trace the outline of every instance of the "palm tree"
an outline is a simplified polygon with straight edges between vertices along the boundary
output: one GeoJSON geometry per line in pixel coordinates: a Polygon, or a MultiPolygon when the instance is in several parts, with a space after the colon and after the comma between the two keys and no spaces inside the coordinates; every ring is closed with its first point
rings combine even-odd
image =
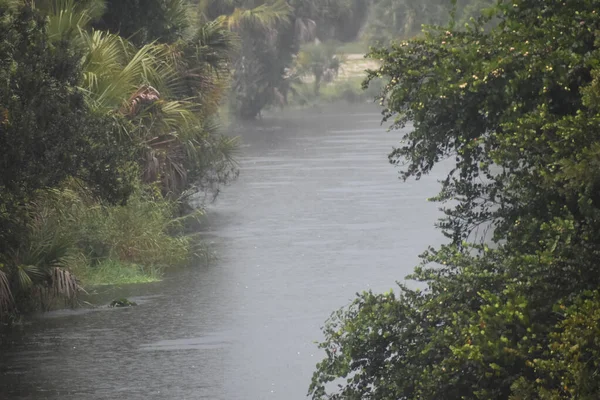
{"type": "Polygon", "coordinates": [[[351,0],[202,0],[199,6],[201,14],[205,20],[221,20],[232,31],[239,35],[242,43],[241,50],[237,55],[233,67],[232,90],[232,106],[236,115],[243,118],[255,118],[266,105],[282,105],[287,95],[290,85],[286,75],[293,62],[293,57],[299,50],[301,44],[313,41],[320,31],[322,35],[333,34],[326,29],[327,23],[340,18],[351,10],[351,0]]]}
{"type": "Polygon", "coordinates": [[[15,311],[17,302],[21,309],[28,303],[38,302],[44,309],[55,299],[61,298],[72,301],[80,289],[77,279],[70,271],[72,261],[70,253],[75,243],[75,238],[63,229],[61,225],[64,221],[63,216],[57,215],[54,211],[58,208],[52,204],[60,198],[52,191],[46,191],[22,209],[25,222],[20,224],[25,230],[19,235],[20,241],[18,246],[1,255],[0,262],[0,322],[15,311]]]}
{"type": "Polygon", "coordinates": [[[291,23],[293,10],[285,0],[263,1],[241,0],[228,0],[224,1],[210,0],[205,0],[200,3],[200,13],[204,20],[212,20],[220,22],[239,37],[241,42],[240,50],[235,59],[233,65],[231,100],[231,105],[235,114],[243,118],[254,118],[264,106],[270,103],[275,99],[282,74],[282,63],[285,57],[281,52],[281,41],[291,23]]]}
{"type": "Polygon", "coordinates": [[[209,123],[209,117],[215,113],[226,89],[227,63],[235,47],[234,37],[220,21],[203,23],[192,38],[172,44],[151,43],[138,48],[119,35],[87,28],[86,24],[93,20],[93,11],[101,8],[97,0],[84,2],[92,8],[87,10],[84,5],[73,6],[73,0],[48,0],[45,9],[50,24],[52,37],[58,38],[78,32],[78,36],[73,39],[82,50],[83,81],[81,85],[90,108],[94,112],[111,115],[121,124],[124,140],[132,141],[138,147],[143,181],[147,183],[161,182],[163,193],[178,196],[192,184],[199,188],[204,174],[213,175],[210,166],[203,162],[206,170],[198,170],[199,157],[206,158],[211,150],[210,159],[222,169],[221,160],[230,164],[229,173],[219,175],[224,179],[234,175],[235,164],[231,162],[235,141],[221,139],[214,130],[215,124],[209,123]],[[65,15],[77,15],[81,17],[68,19],[76,26],[69,28],[63,21],[65,15]]]}

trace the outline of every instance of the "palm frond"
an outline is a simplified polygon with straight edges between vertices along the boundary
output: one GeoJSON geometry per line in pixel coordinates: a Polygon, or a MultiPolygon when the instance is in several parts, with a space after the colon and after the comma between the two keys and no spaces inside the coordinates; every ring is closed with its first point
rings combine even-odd
{"type": "Polygon", "coordinates": [[[228,26],[230,30],[238,31],[242,29],[251,29],[268,30],[273,29],[280,25],[285,25],[289,24],[293,10],[289,4],[284,0],[277,0],[271,4],[266,3],[250,9],[240,8],[236,8],[233,12],[227,19],[228,26]]]}
{"type": "Polygon", "coordinates": [[[34,282],[38,283],[44,281],[48,276],[48,271],[44,270],[43,266],[29,265],[23,265],[19,266],[19,270],[23,271],[30,279],[32,283],[34,282]]]}
{"type": "Polygon", "coordinates": [[[24,270],[23,266],[18,266],[16,270],[16,277],[15,281],[19,291],[23,292],[29,290],[33,285],[33,281],[26,271],[24,270]]]}
{"type": "MultiPolygon", "coordinates": [[[[230,61],[234,53],[239,48],[239,43],[237,39],[224,25],[223,19],[218,19],[201,25],[193,39],[192,46],[194,53],[190,55],[195,63],[200,67],[207,65],[214,71],[218,73],[223,70],[224,66],[230,61]]],[[[189,71],[191,72],[195,71],[193,67],[189,71]]]]}
{"type": "Polygon", "coordinates": [[[4,271],[0,270],[0,321],[3,321],[10,314],[14,307],[14,300],[7,275],[4,271]]]}
{"type": "Polygon", "coordinates": [[[52,269],[52,272],[50,278],[50,286],[55,297],[62,297],[68,300],[74,299],[81,290],[77,278],[70,272],[66,269],[56,267],[52,269]]]}
{"type": "Polygon", "coordinates": [[[72,0],[38,0],[33,2],[33,6],[46,14],[48,18],[47,31],[50,38],[55,40],[59,40],[67,38],[72,38],[77,35],[88,26],[90,22],[101,16],[105,10],[105,4],[104,0],[82,0],[78,1],[72,0]]]}
{"type": "Polygon", "coordinates": [[[164,20],[167,21],[170,26],[186,26],[188,23],[188,15],[190,12],[190,6],[187,0],[167,0],[163,7],[164,11],[164,20]]]}
{"type": "Polygon", "coordinates": [[[177,135],[183,135],[199,122],[198,115],[196,112],[199,106],[197,103],[188,101],[166,101],[158,104],[160,112],[160,117],[156,126],[159,132],[177,132],[177,135]]]}
{"type": "Polygon", "coordinates": [[[149,44],[137,49],[120,36],[100,31],[93,31],[89,33],[83,32],[81,36],[87,53],[82,61],[84,73],[84,80],[82,87],[89,105],[95,111],[101,113],[108,113],[128,107],[132,97],[145,85],[152,87],[164,95],[168,95],[179,79],[175,64],[176,60],[173,46],[154,44],[149,44]]]}

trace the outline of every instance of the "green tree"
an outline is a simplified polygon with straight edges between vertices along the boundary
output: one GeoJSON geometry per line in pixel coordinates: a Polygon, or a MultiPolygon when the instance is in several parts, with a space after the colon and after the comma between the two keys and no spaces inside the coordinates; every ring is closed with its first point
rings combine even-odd
{"type": "Polygon", "coordinates": [[[45,21],[40,15],[25,6],[12,13],[6,8],[2,9],[0,52],[3,56],[0,60],[0,76],[3,83],[0,87],[0,142],[4,150],[4,156],[0,164],[0,187],[2,192],[13,197],[16,202],[23,201],[36,190],[54,186],[69,176],[80,177],[92,184],[103,181],[107,183],[97,191],[116,194],[113,200],[117,201],[121,198],[115,193],[126,195],[127,173],[120,170],[130,155],[127,151],[120,151],[111,138],[111,123],[99,117],[90,116],[87,112],[84,97],[76,88],[81,78],[79,63],[80,56],[67,42],[61,41],[54,43],[49,42],[45,32],[45,21]]]}
{"type": "Polygon", "coordinates": [[[221,20],[240,37],[241,44],[240,49],[233,61],[231,91],[231,107],[235,115],[243,119],[251,119],[257,117],[262,109],[270,105],[284,105],[291,83],[289,79],[289,69],[293,67],[294,57],[300,49],[301,44],[312,41],[318,37],[324,40],[335,34],[335,30],[327,29],[333,26],[333,21],[341,18],[350,12],[349,3],[343,0],[314,1],[282,0],[253,1],[249,0],[230,0],[224,1],[206,0],[200,2],[199,10],[205,20],[221,20]]]}
{"type": "Polygon", "coordinates": [[[597,344],[582,329],[598,330],[598,318],[588,312],[596,300],[586,300],[585,293],[598,290],[597,258],[600,228],[597,167],[598,154],[599,40],[600,19],[593,1],[575,0],[558,3],[513,1],[501,2],[495,8],[463,29],[430,27],[421,37],[396,44],[389,50],[375,50],[370,56],[383,61],[381,69],[370,72],[370,78],[387,80],[380,101],[385,105],[384,116],[396,128],[412,125],[390,157],[392,163],[402,167],[401,179],[419,178],[448,157],[456,161],[435,200],[448,203],[439,225],[453,243],[427,253],[413,276],[427,287],[422,292],[401,287],[399,295],[362,294],[351,307],[338,313],[326,327],[323,348],[330,350],[326,359],[318,365],[310,391],[314,398],[522,399],[527,398],[598,398],[595,380],[597,344]],[[493,230],[494,250],[478,243],[477,231],[486,226],[493,230]],[[344,377],[338,392],[326,384],[344,377]]]}
{"type": "Polygon", "coordinates": [[[116,257],[117,265],[141,261],[150,268],[184,260],[194,249],[193,240],[182,235],[182,223],[188,217],[173,219],[175,211],[181,211],[187,197],[200,191],[218,193],[219,186],[235,177],[237,170],[233,157],[237,140],[221,136],[215,114],[227,89],[228,63],[237,43],[229,30],[218,21],[203,24],[193,33],[172,43],[148,43],[139,47],[118,35],[92,28],[93,23],[106,14],[105,1],[41,0],[34,3],[0,0],[0,94],[0,141],[6,153],[0,162],[0,320],[33,307],[44,307],[58,297],[72,298],[79,288],[72,269],[88,262],[89,250],[103,249],[103,257],[116,257]],[[123,225],[124,217],[132,226],[123,225]],[[139,244],[135,251],[130,243],[139,244]]]}
{"type": "Polygon", "coordinates": [[[35,210],[36,201],[43,191],[55,187],[70,178],[78,178],[93,194],[112,203],[125,201],[138,181],[133,148],[122,148],[114,139],[117,128],[112,119],[89,114],[83,94],[77,89],[82,76],[80,68],[80,54],[68,41],[48,39],[46,19],[27,5],[0,3],[0,138],[3,151],[0,167],[0,319],[4,319],[8,309],[22,302],[23,298],[35,293],[44,298],[53,294],[72,297],[77,290],[76,281],[66,267],[68,263],[67,255],[74,240],[66,235],[56,235],[57,219],[46,210],[35,210]]]}
{"type": "Polygon", "coordinates": [[[119,128],[114,137],[123,147],[135,149],[144,183],[159,182],[165,195],[176,198],[186,191],[210,190],[217,191],[219,186],[236,176],[236,169],[232,157],[236,147],[235,140],[221,136],[213,119],[226,88],[224,80],[228,73],[227,64],[235,47],[235,39],[219,22],[202,23],[194,35],[173,43],[152,43],[137,47],[119,35],[90,28],[90,24],[105,10],[102,3],[96,0],[76,4],[71,1],[48,0],[39,7],[48,16],[50,36],[55,41],[68,39],[78,48],[82,57],[83,79],[81,83],[89,110],[98,115],[111,117],[119,128]],[[73,13],[79,18],[64,18],[73,13]]]}
{"type": "Polygon", "coordinates": [[[315,96],[319,96],[320,88],[322,83],[332,81],[337,75],[342,64],[342,60],[341,56],[337,54],[335,44],[331,43],[322,44],[318,43],[304,46],[297,56],[295,63],[295,72],[301,76],[310,76],[314,78],[313,88],[315,96]]]}
{"type": "Polygon", "coordinates": [[[105,13],[93,24],[96,29],[117,34],[127,39],[139,47],[154,41],[164,43],[172,43],[183,37],[189,24],[188,14],[190,10],[188,2],[183,0],[107,0],[105,13]]]}

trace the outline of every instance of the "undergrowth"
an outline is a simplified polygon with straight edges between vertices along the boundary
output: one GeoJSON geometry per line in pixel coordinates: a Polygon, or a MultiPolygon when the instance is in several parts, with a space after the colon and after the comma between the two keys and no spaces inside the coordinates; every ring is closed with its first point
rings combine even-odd
{"type": "Polygon", "coordinates": [[[163,273],[162,268],[152,266],[148,267],[136,264],[128,264],[112,259],[107,259],[95,265],[83,265],[76,269],[75,274],[88,286],[115,285],[137,283],[147,283],[160,281],[163,273]]]}
{"type": "Polygon", "coordinates": [[[153,282],[159,280],[166,268],[188,263],[193,260],[209,261],[211,254],[195,234],[186,232],[186,228],[191,220],[199,220],[203,211],[197,210],[180,217],[181,204],[174,200],[163,197],[159,191],[146,187],[137,190],[126,204],[114,205],[102,203],[90,195],[86,188],[76,181],[70,181],[59,189],[40,191],[35,198],[22,209],[18,216],[26,223],[15,221],[25,228],[15,231],[16,240],[20,245],[0,259],[0,319],[37,309],[45,310],[54,307],[60,298],[72,302],[78,291],[86,286],[153,282]]]}
{"type": "Polygon", "coordinates": [[[361,77],[353,77],[345,79],[341,78],[322,86],[320,92],[320,96],[315,96],[313,91],[310,85],[303,84],[296,87],[296,91],[290,100],[290,105],[295,106],[311,106],[320,104],[337,103],[344,102],[352,104],[370,102],[374,102],[376,98],[381,92],[381,86],[378,81],[372,82],[367,89],[362,89],[362,83],[364,79],[361,77]]]}

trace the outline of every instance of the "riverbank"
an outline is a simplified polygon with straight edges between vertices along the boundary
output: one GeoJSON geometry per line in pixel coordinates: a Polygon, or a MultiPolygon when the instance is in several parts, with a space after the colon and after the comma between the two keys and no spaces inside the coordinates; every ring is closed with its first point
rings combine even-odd
{"type": "Polygon", "coordinates": [[[438,216],[437,206],[424,200],[436,193],[438,175],[426,176],[418,185],[400,184],[385,155],[399,136],[380,126],[380,110],[376,105],[325,105],[320,112],[287,109],[280,113],[265,113],[262,120],[244,124],[239,131],[244,143],[238,158],[241,171],[238,181],[224,189],[215,203],[207,204],[201,237],[218,255],[217,261],[188,268],[168,268],[160,282],[97,287],[84,300],[103,306],[122,296],[137,303],[138,307],[63,310],[36,316],[34,320],[12,330],[7,342],[0,350],[0,392],[3,400],[39,399],[54,400],[106,399],[155,400],[183,398],[241,400],[251,399],[304,400],[315,363],[322,355],[313,342],[321,338],[319,328],[330,314],[363,289],[388,290],[395,280],[411,272],[420,250],[438,236],[433,226],[438,216]],[[234,381],[222,378],[235,375],[234,381]]]}
{"type": "Polygon", "coordinates": [[[351,104],[373,102],[380,93],[382,88],[380,79],[370,83],[366,89],[363,88],[363,83],[366,77],[366,70],[375,70],[380,66],[377,60],[367,59],[364,53],[354,53],[346,54],[342,51],[347,47],[352,50],[360,49],[363,46],[359,44],[349,44],[349,45],[338,48],[339,55],[338,56],[341,62],[335,78],[330,82],[323,82],[320,86],[319,93],[315,95],[314,86],[314,77],[308,75],[302,79],[302,84],[296,85],[293,93],[290,97],[289,104],[292,107],[312,107],[327,104],[333,104],[338,102],[351,104]]]}
{"type": "Polygon", "coordinates": [[[0,92],[0,138],[5,156],[0,163],[0,324],[60,302],[73,303],[82,286],[157,281],[164,270],[204,257],[195,236],[185,230],[186,221],[202,213],[190,209],[190,200],[195,196],[216,194],[221,186],[237,178],[235,156],[237,140],[224,135],[219,125],[218,107],[227,95],[231,61],[238,42],[227,25],[217,20],[191,20],[196,5],[183,1],[173,2],[167,14],[156,1],[146,7],[120,2],[59,2],[51,7],[47,4],[13,1],[0,8],[0,36],[11,38],[11,44],[0,42],[5,68],[0,68],[3,81],[12,83],[0,92]],[[128,15],[127,35],[120,29],[122,16],[128,15]],[[197,54],[200,45],[210,58],[197,54]]]}

